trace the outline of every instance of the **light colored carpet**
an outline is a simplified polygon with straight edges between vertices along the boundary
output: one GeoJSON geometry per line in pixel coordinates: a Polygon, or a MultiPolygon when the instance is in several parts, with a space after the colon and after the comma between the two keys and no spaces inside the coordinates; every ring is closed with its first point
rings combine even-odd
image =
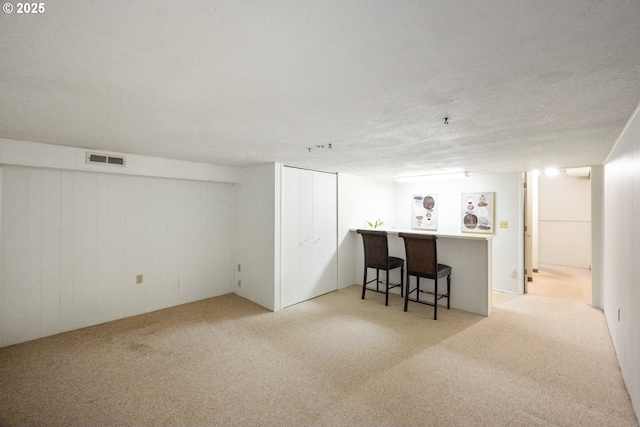
{"type": "Polygon", "coordinates": [[[620,372],[602,312],[590,307],[589,270],[541,266],[526,296],[501,295],[488,318],[456,310],[439,310],[438,321],[433,321],[431,307],[412,303],[405,314],[400,296],[393,295],[387,308],[382,294],[367,293],[367,300],[360,300],[361,286],[354,286],[272,313],[235,295],[228,295],[0,349],[0,426],[10,426],[394,426],[638,426],[620,372]]]}

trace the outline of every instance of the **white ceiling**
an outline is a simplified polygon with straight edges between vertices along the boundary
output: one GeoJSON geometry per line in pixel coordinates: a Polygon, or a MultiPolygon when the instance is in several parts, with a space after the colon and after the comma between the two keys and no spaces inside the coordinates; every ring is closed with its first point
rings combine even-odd
{"type": "Polygon", "coordinates": [[[111,1],[47,1],[42,15],[0,14],[0,137],[242,167],[272,161],[313,169],[384,177],[446,171],[493,172],[522,171],[551,166],[570,167],[602,163],[640,100],[640,0],[556,0],[290,1],[111,1]]]}

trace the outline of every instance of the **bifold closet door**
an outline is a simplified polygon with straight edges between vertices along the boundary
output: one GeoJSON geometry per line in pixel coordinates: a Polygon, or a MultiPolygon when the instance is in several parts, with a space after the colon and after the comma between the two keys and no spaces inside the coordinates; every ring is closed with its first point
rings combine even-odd
{"type": "Polygon", "coordinates": [[[282,176],[282,230],[281,295],[281,307],[283,308],[337,289],[337,192],[336,175],[287,167],[284,166],[282,176]]]}
{"type": "Polygon", "coordinates": [[[306,300],[337,289],[337,191],[336,174],[314,172],[313,177],[312,224],[313,252],[311,276],[312,274],[311,286],[306,289],[306,300]]]}
{"type": "Polygon", "coordinates": [[[284,167],[282,174],[282,226],[281,230],[282,236],[281,289],[281,304],[282,308],[295,304],[304,300],[302,292],[302,283],[311,267],[312,253],[311,249],[312,197],[312,171],[284,167]]]}

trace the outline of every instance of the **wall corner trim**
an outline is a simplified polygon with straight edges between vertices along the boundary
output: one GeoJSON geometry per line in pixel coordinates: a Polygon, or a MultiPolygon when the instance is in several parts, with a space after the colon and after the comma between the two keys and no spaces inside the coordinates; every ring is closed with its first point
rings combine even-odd
{"type": "Polygon", "coordinates": [[[602,163],[603,166],[608,162],[615,151],[619,143],[626,133],[631,124],[638,115],[640,115],[640,102],[634,111],[629,118],[622,131],[611,148],[609,152],[606,157],[602,163]]]}

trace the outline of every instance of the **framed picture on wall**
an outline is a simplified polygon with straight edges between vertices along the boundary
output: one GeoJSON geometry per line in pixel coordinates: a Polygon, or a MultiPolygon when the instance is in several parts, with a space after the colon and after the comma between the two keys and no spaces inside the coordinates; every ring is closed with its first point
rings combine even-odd
{"type": "Polygon", "coordinates": [[[490,234],[494,233],[494,192],[484,192],[482,193],[462,193],[462,232],[466,232],[490,234]]]}
{"type": "Polygon", "coordinates": [[[413,229],[432,230],[437,230],[437,224],[438,220],[437,209],[438,207],[436,194],[418,194],[412,196],[411,223],[413,229]]]}

